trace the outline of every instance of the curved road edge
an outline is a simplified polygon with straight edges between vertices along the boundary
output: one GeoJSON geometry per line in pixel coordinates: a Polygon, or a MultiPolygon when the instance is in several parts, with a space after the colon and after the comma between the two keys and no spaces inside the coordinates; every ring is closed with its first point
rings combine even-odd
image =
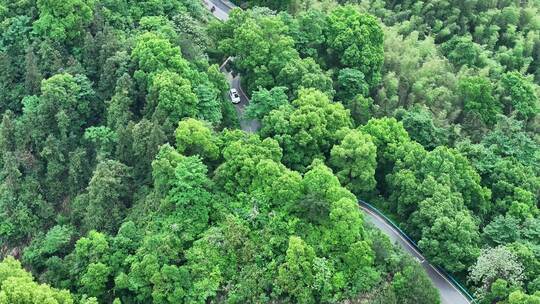
{"type": "Polygon", "coordinates": [[[457,282],[453,282],[453,279],[444,274],[439,268],[429,263],[419,250],[414,242],[400,229],[373,206],[359,199],[359,206],[366,216],[366,219],[385,234],[395,243],[396,243],[417,260],[425,270],[430,279],[434,285],[439,291],[442,304],[470,304],[475,302],[468,294],[466,295],[457,282]]]}

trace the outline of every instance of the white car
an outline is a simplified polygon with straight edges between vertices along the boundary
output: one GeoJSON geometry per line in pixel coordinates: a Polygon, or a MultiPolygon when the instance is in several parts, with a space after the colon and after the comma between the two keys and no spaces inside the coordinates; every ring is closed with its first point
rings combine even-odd
{"type": "Polygon", "coordinates": [[[240,96],[235,88],[231,88],[229,93],[231,100],[233,104],[237,104],[241,102],[240,96]]]}

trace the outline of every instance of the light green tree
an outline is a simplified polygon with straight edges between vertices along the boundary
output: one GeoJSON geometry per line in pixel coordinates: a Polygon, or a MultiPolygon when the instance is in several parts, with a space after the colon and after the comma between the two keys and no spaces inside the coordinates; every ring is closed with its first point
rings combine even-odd
{"type": "Polygon", "coordinates": [[[245,113],[246,117],[262,120],[266,116],[273,110],[277,110],[280,106],[288,104],[288,97],[286,93],[287,87],[275,87],[269,90],[262,88],[254,92],[245,113]]]}
{"type": "Polygon", "coordinates": [[[511,286],[521,286],[523,278],[523,265],[518,261],[516,256],[509,250],[503,246],[498,246],[496,247],[483,249],[475,264],[472,265],[469,270],[469,280],[479,285],[481,294],[483,295],[491,289],[493,283],[498,279],[503,279],[511,286]]]}
{"type": "Polygon", "coordinates": [[[4,304],[19,303],[41,303],[64,304],[74,304],[73,296],[66,290],[57,290],[45,284],[39,284],[33,281],[32,276],[22,268],[21,264],[12,257],[6,257],[0,264],[0,303],[4,304]]]}
{"type": "Polygon", "coordinates": [[[175,132],[177,150],[184,155],[189,156],[197,154],[201,157],[213,161],[217,159],[220,153],[218,145],[218,138],[216,134],[214,134],[210,126],[201,120],[191,119],[182,120],[178,125],[178,127],[175,132]]]}
{"type": "Polygon", "coordinates": [[[376,18],[368,14],[361,13],[352,6],[340,6],[327,15],[327,27],[325,33],[326,40],[329,56],[333,64],[337,64],[342,67],[354,68],[359,70],[365,75],[366,81],[370,87],[375,87],[381,79],[381,71],[384,59],[383,50],[383,31],[376,18]]]}
{"type": "Polygon", "coordinates": [[[343,128],[350,127],[352,123],[350,117],[349,113],[340,103],[331,103],[327,95],[319,91],[312,89],[300,90],[298,99],[294,100],[291,105],[282,106],[265,117],[261,131],[262,136],[267,137],[271,137],[278,141],[284,152],[284,156],[283,160],[284,164],[296,169],[303,169],[307,166],[316,158],[326,158],[329,154],[332,147],[338,140],[338,136],[337,131],[343,128]]]}
{"type": "Polygon", "coordinates": [[[48,37],[53,40],[67,41],[80,38],[83,32],[92,20],[94,7],[95,3],[94,0],[70,0],[66,1],[60,0],[38,0],[36,2],[39,14],[39,19],[34,24],[34,29],[39,34],[48,37]]]}
{"type": "Polygon", "coordinates": [[[166,134],[170,134],[181,119],[185,117],[195,117],[198,112],[197,106],[199,102],[197,96],[192,89],[191,82],[178,74],[170,71],[165,71],[154,76],[150,84],[146,112],[154,119],[161,124],[166,134]]]}
{"type": "Polygon", "coordinates": [[[280,266],[276,282],[282,292],[287,294],[292,299],[299,303],[315,303],[312,287],[315,275],[313,267],[314,261],[316,257],[313,248],[307,244],[300,238],[295,236],[294,236],[290,236],[285,262],[280,266]]]}
{"type": "Polygon", "coordinates": [[[359,131],[354,130],[347,133],[341,142],[333,147],[330,153],[330,162],[336,171],[336,175],[345,187],[357,195],[364,193],[368,193],[374,189],[376,185],[375,176],[377,149],[371,137],[359,131]]]}

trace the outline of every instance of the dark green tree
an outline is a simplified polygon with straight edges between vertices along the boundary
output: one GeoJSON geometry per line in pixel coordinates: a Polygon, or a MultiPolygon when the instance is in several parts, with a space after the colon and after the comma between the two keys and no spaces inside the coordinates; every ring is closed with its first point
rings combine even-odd
{"type": "Polygon", "coordinates": [[[463,100],[463,108],[466,114],[473,115],[473,118],[479,118],[487,125],[492,126],[496,121],[496,115],[502,112],[502,108],[494,96],[493,87],[491,82],[488,78],[480,76],[463,77],[459,83],[460,93],[463,100]]]}
{"type": "Polygon", "coordinates": [[[510,72],[502,76],[501,84],[503,91],[502,95],[506,110],[505,112],[509,114],[513,112],[517,113],[518,118],[527,121],[535,116],[540,111],[539,100],[537,94],[537,86],[532,82],[530,78],[524,77],[520,72],[510,72]]]}
{"type": "Polygon", "coordinates": [[[126,209],[130,207],[131,203],[130,182],[130,171],[128,167],[123,164],[113,160],[104,160],[98,164],[90,181],[86,191],[86,208],[83,221],[84,228],[88,231],[94,229],[114,233],[120,225],[122,219],[125,215],[126,209]]]}

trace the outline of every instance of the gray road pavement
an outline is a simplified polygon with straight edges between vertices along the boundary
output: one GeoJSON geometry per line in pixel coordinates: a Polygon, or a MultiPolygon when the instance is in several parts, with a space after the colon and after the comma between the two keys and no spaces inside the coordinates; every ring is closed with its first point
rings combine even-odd
{"type": "Polygon", "coordinates": [[[235,105],[236,111],[237,111],[240,122],[241,129],[247,132],[254,133],[260,128],[260,121],[254,120],[244,119],[244,113],[246,108],[249,103],[249,99],[248,98],[242,89],[240,83],[240,77],[238,76],[234,77],[230,76],[230,84],[232,88],[236,88],[240,94],[241,102],[235,105]]]}
{"type": "Polygon", "coordinates": [[[203,0],[203,2],[209,9],[213,7],[215,7],[215,9],[213,13],[218,19],[223,20],[227,20],[228,18],[228,14],[230,10],[230,7],[225,4],[221,1],[217,0],[203,0]]]}
{"type": "MultiPolygon", "coordinates": [[[[390,239],[401,247],[419,261],[433,283],[435,287],[439,290],[441,297],[442,304],[469,304],[471,303],[448,279],[426,260],[424,256],[395,229],[381,217],[365,206],[360,205],[361,209],[365,214],[368,221],[387,235],[390,239]]],[[[222,70],[225,74],[232,88],[236,88],[240,92],[241,102],[236,107],[239,117],[243,117],[245,107],[249,104],[249,100],[242,90],[240,84],[240,76],[233,77],[230,71],[222,70]]],[[[211,6],[214,5],[216,9],[213,13],[218,19],[225,20],[228,18],[229,7],[219,0],[203,0],[211,6]]],[[[256,132],[260,126],[259,122],[255,121],[251,121],[241,120],[240,124],[242,129],[248,132],[256,132]]]]}
{"type": "Polygon", "coordinates": [[[386,234],[392,241],[396,243],[417,260],[423,267],[436,288],[439,290],[442,304],[470,304],[471,302],[441,273],[432,265],[431,265],[419,251],[402,236],[400,232],[393,228],[387,221],[365,206],[360,204],[360,209],[364,212],[366,220],[386,234]]]}

